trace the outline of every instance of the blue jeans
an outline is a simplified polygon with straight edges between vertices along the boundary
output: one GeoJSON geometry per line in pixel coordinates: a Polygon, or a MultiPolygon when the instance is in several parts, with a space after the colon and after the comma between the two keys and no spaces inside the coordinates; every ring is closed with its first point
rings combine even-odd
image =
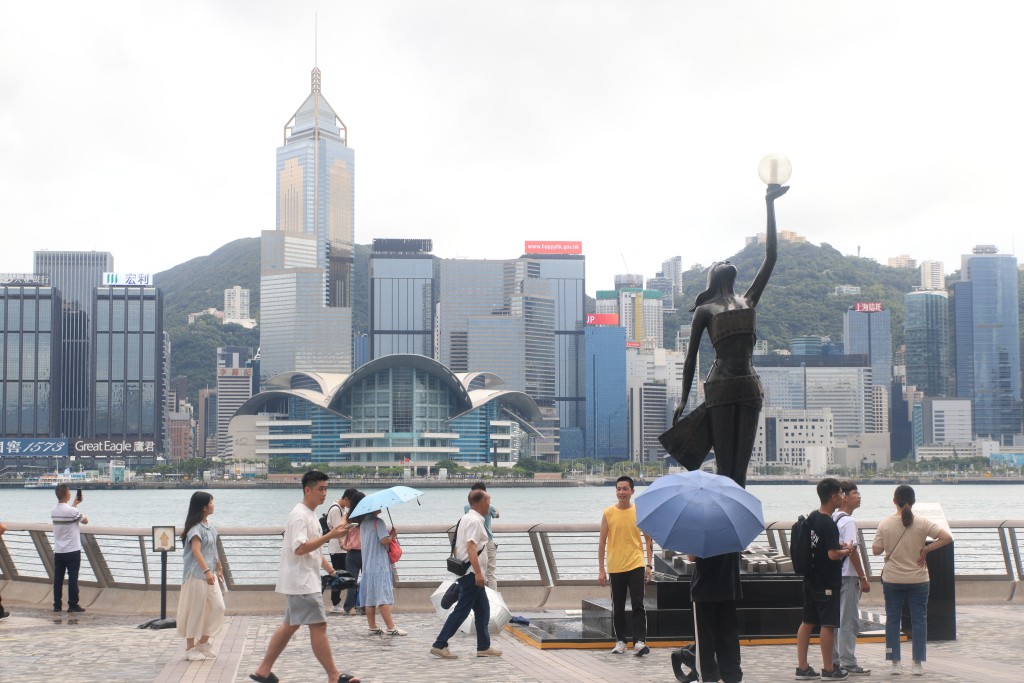
{"type": "MultiPolygon", "coordinates": [[[[362,566],[361,550],[358,549],[354,550],[349,550],[346,555],[346,570],[354,577],[358,580],[362,566]]],[[[347,611],[356,607],[357,601],[358,588],[354,586],[348,589],[343,605],[343,609],[347,611]]]]}
{"type": "Polygon", "coordinates": [[[491,643],[488,628],[490,613],[489,600],[485,591],[485,587],[476,585],[476,576],[472,571],[457,580],[460,590],[458,602],[446,621],[433,646],[440,649],[448,647],[448,642],[465,620],[471,610],[474,612],[477,641],[477,651],[489,650],[491,643]]]}
{"type": "Polygon", "coordinates": [[[926,661],[926,647],[927,627],[926,623],[927,607],[930,586],[928,582],[913,584],[899,584],[883,582],[883,592],[886,610],[886,660],[901,661],[900,630],[904,603],[908,601],[911,619],[913,660],[921,662],[926,661]]]}

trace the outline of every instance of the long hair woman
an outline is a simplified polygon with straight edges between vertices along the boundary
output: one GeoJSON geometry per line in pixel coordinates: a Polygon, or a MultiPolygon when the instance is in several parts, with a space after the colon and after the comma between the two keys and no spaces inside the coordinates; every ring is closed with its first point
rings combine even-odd
{"type": "Polygon", "coordinates": [[[914,489],[908,485],[900,485],[895,489],[893,501],[897,512],[879,523],[872,547],[873,555],[886,554],[881,576],[886,613],[886,659],[891,661],[892,675],[902,675],[900,632],[904,603],[909,604],[912,632],[913,675],[922,675],[926,652],[927,625],[926,620],[930,581],[926,560],[928,554],[952,542],[952,535],[939,525],[913,513],[916,497],[914,489]],[[928,538],[936,539],[930,544],[925,545],[928,538]]]}
{"type": "Polygon", "coordinates": [[[223,581],[223,570],[217,554],[217,532],[209,523],[208,517],[214,512],[213,496],[209,492],[199,491],[192,494],[181,538],[184,547],[183,574],[176,620],[178,635],[186,639],[186,660],[199,661],[217,657],[210,640],[224,624],[225,604],[218,580],[223,581]]]}

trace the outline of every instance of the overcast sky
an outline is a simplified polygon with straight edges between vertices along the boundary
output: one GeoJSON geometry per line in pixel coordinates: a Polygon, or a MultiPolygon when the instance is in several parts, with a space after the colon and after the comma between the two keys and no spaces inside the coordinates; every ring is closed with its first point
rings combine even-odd
{"type": "Polygon", "coordinates": [[[314,13],[319,13],[319,63],[325,96],[347,125],[356,157],[356,241],[367,244],[375,237],[430,237],[441,257],[509,258],[521,255],[525,239],[582,240],[588,268],[587,292],[611,287],[614,273],[656,274],[662,260],[678,253],[686,266],[724,258],[742,248],[744,237],[764,229],[763,192],[756,165],[767,152],[783,152],[793,161],[792,191],[778,203],[779,227],[882,262],[898,254],[945,261],[947,273],[979,242],[1013,252],[1024,187],[1024,149],[1021,86],[1023,5],[1019,3],[907,2],[661,2],[630,0],[261,2],[0,1],[0,272],[31,272],[34,249],[111,250],[118,271],[156,272],[275,226],[275,155],[285,124],[307,95],[314,58],[314,13]]]}

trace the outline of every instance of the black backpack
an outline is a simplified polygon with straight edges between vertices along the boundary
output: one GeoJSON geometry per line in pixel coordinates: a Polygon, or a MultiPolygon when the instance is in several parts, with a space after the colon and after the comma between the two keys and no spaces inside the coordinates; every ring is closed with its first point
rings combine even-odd
{"type": "Polygon", "coordinates": [[[331,507],[329,507],[327,512],[323,513],[319,519],[320,526],[322,530],[322,533],[326,535],[331,529],[328,523],[328,515],[330,511],[333,507],[341,507],[334,503],[331,507]]]}
{"type": "Polygon", "coordinates": [[[804,515],[800,515],[791,528],[790,543],[790,556],[792,561],[794,573],[804,575],[810,570],[813,556],[811,541],[811,529],[807,519],[804,515]]]}

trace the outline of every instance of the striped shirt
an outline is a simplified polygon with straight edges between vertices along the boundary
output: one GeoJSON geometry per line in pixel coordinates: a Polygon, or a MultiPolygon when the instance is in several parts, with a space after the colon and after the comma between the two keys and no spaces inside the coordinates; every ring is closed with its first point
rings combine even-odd
{"type": "Polygon", "coordinates": [[[54,553],[68,553],[82,550],[79,525],[83,515],[78,509],[66,503],[58,503],[51,511],[53,527],[54,553]]]}

